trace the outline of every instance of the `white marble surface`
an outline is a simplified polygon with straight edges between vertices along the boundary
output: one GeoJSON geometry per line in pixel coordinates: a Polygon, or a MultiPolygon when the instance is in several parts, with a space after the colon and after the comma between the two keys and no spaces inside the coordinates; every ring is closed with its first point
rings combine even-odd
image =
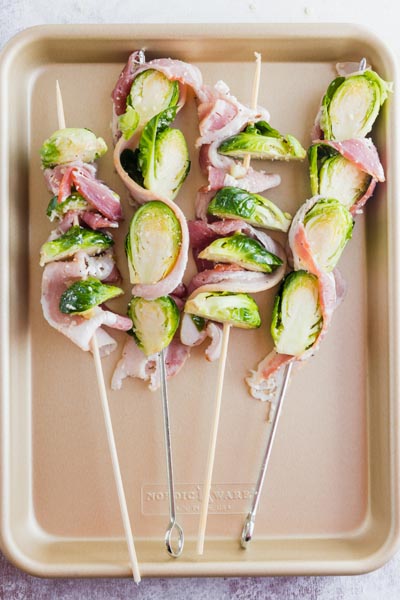
{"type": "MultiPolygon", "coordinates": [[[[134,0],[99,1],[95,0],[58,0],[54,3],[43,0],[0,0],[0,45],[2,46],[17,32],[31,25],[61,23],[117,23],[228,22],[351,22],[367,25],[388,42],[400,58],[400,37],[398,33],[400,18],[400,6],[397,0],[336,0],[329,2],[318,0],[280,0],[276,2],[257,0],[203,0],[199,1],[161,0],[147,0],[142,2],[134,0]]],[[[271,600],[313,599],[334,600],[398,600],[400,596],[400,552],[385,566],[372,574],[350,577],[315,577],[188,579],[147,579],[137,589],[129,580],[38,580],[19,571],[0,557],[0,598],[13,600],[29,598],[52,599],[117,599],[131,597],[150,600],[170,598],[257,600],[267,598],[271,600]]]]}

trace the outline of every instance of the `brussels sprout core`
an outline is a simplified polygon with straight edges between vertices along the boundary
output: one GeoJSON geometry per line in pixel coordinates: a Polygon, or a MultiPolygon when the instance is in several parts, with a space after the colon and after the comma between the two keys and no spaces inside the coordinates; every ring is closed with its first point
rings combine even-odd
{"type": "Polygon", "coordinates": [[[349,239],[351,239],[354,223],[350,213],[338,200],[332,199],[322,199],[315,203],[313,207],[306,214],[304,220],[304,225],[308,241],[310,245],[311,251],[321,269],[326,272],[332,271],[335,267],[349,239]]]}
{"type": "Polygon", "coordinates": [[[165,278],[174,266],[179,254],[182,237],[180,223],[171,209],[161,201],[151,201],[140,207],[132,219],[129,232],[126,241],[126,250],[129,267],[131,283],[153,284],[165,278]]]}
{"type": "Polygon", "coordinates": [[[122,289],[118,287],[104,284],[99,280],[89,276],[86,280],[75,281],[61,296],[59,306],[61,312],[68,314],[80,314],[84,316],[95,307],[103,303],[124,293],[122,289]]]}
{"type": "Polygon", "coordinates": [[[50,167],[79,160],[90,163],[103,155],[107,150],[107,146],[105,142],[102,138],[96,138],[95,134],[88,129],[80,128],[65,128],[55,132],[43,144],[40,152],[43,167],[50,167]]]}
{"type": "Polygon", "coordinates": [[[305,271],[300,270],[291,273],[285,278],[275,299],[271,328],[271,334],[275,344],[275,348],[278,353],[296,356],[300,356],[315,343],[322,328],[323,319],[319,301],[319,290],[317,277],[305,271]]]}
{"type": "Polygon", "coordinates": [[[289,228],[292,218],[290,214],[282,212],[274,203],[260,195],[248,192],[239,188],[229,186],[220,189],[216,194],[209,204],[208,209],[209,214],[223,218],[234,218],[243,220],[248,223],[263,228],[287,232],[289,228]]]}
{"type": "Polygon", "coordinates": [[[129,94],[127,98],[128,113],[130,108],[134,110],[137,115],[137,121],[134,129],[138,127],[142,128],[153,117],[171,106],[175,106],[179,99],[179,85],[177,81],[171,81],[162,73],[153,69],[148,69],[137,76],[134,80],[129,94]]]}
{"type": "Polygon", "coordinates": [[[151,300],[147,300],[140,297],[133,297],[128,307],[128,314],[133,323],[133,327],[132,331],[137,344],[143,351],[148,356],[156,354],[169,345],[179,325],[180,315],[178,307],[171,297],[166,296],[151,300]]]}
{"type": "Polygon", "coordinates": [[[330,84],[322,102],[321,128],[324,132],[325,139],[343,140],[364,137],[370,132],[378,114],[381,106],[386,99],[389,91],[391,91],[391,85],[380,78],[375,72],[367,70],[361,73],[345,77],[338,77],[330,84]]]}
{"type": "Polygon", "coordinates": [[[221,292],[201,292],[188,299],[183,310],[187,313],[222,323],[228,323],[236,327],[247,329],[253,328],[257,328],[261,325],[261,320],[257,304],[248,294],[241,293],[221,292]]]}
{"type": "Polygon", "coordinates": [[[346,208],[350,209],[352,205],[364,195],[370,184],[372,178],[369,174],[364,172],[351,162],[339,154],[326,159],[323,164],[319,172],[319,192],[323,197],[335,198],[341,202],[346,208]]]}
{"type": "Polygon", "coordinates": [[[222,263],[234,263],[248,270],[269,273],[282,264],[282,260],[275,255],[267,251],[261,243],[241,233],[237,233],[232,236],[220,238],[214,241],[199,254],[199,258],[222,263]]]}

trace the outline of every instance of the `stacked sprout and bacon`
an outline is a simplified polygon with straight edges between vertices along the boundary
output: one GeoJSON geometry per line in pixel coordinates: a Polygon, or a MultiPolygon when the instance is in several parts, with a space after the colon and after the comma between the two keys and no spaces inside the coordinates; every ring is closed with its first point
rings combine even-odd
{"type": "Polygon", "coordinates": [[[121,278],[113,256],[113,238],[106,229],[118,227],[123,215],[118,195],[97,179],[94,161],[106,152],[107,146],[102,138],[97,138],[91,130],[80,128],[65,128],[57,131],[42,144],[41,157],[44,174],[49,190],[53,195],[47,207],[47,215],[51,222],[58,224],[40,249],[40,265],[44,267],[41,300],[44,315],[49,324],[61,332],[84,350],[90,350],[92,340],[95,335],[102,356],[115,349],[117,343],[102,326],[128,331],[132,325],[131,320],[110,310],[105,303],[122,294],[123,290],[114,284],[121,278]]]}
{"type": "Polygon", "coordinates": [[[292,255],[293,271],[286,276],[275,299],[271,327],[274,349],[260,364],[247,380],[253,397],[268,400],[274,396],[284,366],[291,362],[306,359],[315,353],[329,326],[333,312],[343,298],[345,285],[336,266],[347,243],[351,239],[355,218],[373,192],[377,181],[385,181],[383,169],[376,148],[368,136],[392,85],[384,81],[362,61],[357,71],[341,64],[339,76],[329,86],[322,100],[313,131],[313,142],[308,152],[312,197],[301,206],[293,219],[289,232],[289,244],[292,255]]]}

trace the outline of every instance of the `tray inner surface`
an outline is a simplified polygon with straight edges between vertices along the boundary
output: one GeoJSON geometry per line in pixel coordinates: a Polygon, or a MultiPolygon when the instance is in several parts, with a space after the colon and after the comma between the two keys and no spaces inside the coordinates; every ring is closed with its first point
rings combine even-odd
{"type": "MultiPolygon", "coordinates": [[[[258,332],[231,331],[214,477],[213,502],[208,521],[205,556],[208,567],[196,562],[193,542],[198,526],[199,494],[204,472],[217,364],[204,361],[204,347],[194,349],[182,372],[169,383],[175,479],[178,495],[178,512],[188,540],[186,555],[171,565],[164,554],[162,540],[167,522],[166,484],[160,397],[139,380],[125,379],[122,391],[108,393],[125,488],[139,556],[149,574],[228,572],[234,563],[237,572],[248,570],[296,572],[296,560],[313,560],[314,571],[328,569],[323,561],[360,560],[374,553],[386,539],[389,529],[389,471],[383,460],[388,454],[388,435],[387,214],[390,187],[380,184],[364,216],[358,216],[353,237],[338,265],[350,287],[318,354],[293,375],[280,423],[257,520],[255,540],[246,554],[239,549],[238,540],[266,440],[265,405],[249,397],[243,378],[272,347],[268,328],[275,289],[257,296],[264,324],[258,332]]],[[[223,79],[243,102],[250,101],[254,50],[262,51],[263,63],[259,102],[270,110],[272,126],[297,136],[306,148],[320,97],[335,74],[334,63],[343,59],[357,60],[364,55],[385,76],[385,63],[373,46],[336,38],[313,43],[294,39],[218,41],[214,57],[210,50],[213,39],[142,40],[133,38],[104,43],[87,40],[40,39],[15,59],[16,70],[10,90],[11,122],[18,131],[10,142],[11,168],[11,268],[16,277],[11,280],[12,330],[12,444],[11,517],[15,538],[31,569],[57,574],[126,573],[117,560],[126,561],[122,528],[91,356],[80,351],[43,321],[40,304],[41,271],[37,252],[52,228],[44,213],[49,197],[41,172],[38,152],[43,140],[56,130],[55,79],[61,83],[67,126],[86,126],[105,138],[110,150],[98,163],[99,177],[121,194],[126,220],[116,238],[118,264],[123,273],[127,296],[113,305],[124,313],[130,291],[122,244],[132,210],[112,164],[110,91],[130,51],[145,45],[151,56],[169,55],[198,64],[207,83],[223,79]]],[[[254,162],[255,167],[282,174],[282,185],[264,194],[293,214],[309,195],[307,161],[301,164],[254,162]]],[[[192,98],[175,122],[185,133],[191,150],[192,170],[177,199],[188,218],[193,217],[195,192],[204,183],[194,145],[197,134],[196,108],[192,98]]],[[[373,133],[383,159],[388,161],[388,112],[386,108],[373,133]]],[[[120,355],[124,338],[121,334],[119,349],[102,362],[107,382],[120,355]]],[[[190,264],[186,281],[195,268],[190,264]]]]}

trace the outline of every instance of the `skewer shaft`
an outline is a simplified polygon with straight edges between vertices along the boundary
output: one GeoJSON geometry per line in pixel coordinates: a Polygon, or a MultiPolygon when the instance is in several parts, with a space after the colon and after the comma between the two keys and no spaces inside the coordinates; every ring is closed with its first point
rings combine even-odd
{"type": "Polygon", "coordinates": [[[223,332],[221,354],[219,360],[217,386],[215,399],[213,425],[210,437],[207,465],[206,477],[203,490],[202,500],[200,514],[200,519],[196,550],[199,555],[203,554],[204,548],[204,542],[207,519],[209,499],[211,487],[212,477],[215,455],[217,437],[219,424],[222,395],[225,369],[229,339],[230,329],[231,326],[227,323],[224,323],[223,332]]]}
{"type": "Polygon", "coordinates": [[[255,524],[255,519],[258,508],[270,458],[273,444],[285,395],[287,390],[291,371],[293,363],[289,363],[286,367],[279,393],[276,409],[262,462],[255,488],[252,504],[251,508],[246,518],[243,528],[241,538],[241,544],[242,548],[246,549],[252,538],[255,524]]]}
{"type": "Polygon", "coordinates": [[[166,377],[165,360],[165,351],[163,349],[158,356],[160,370],[161,390],[163,409],[164,435],[166,459],[169,505],[169,514],[170,520],[166,531],[165,540],[168,553],[176,559],[182,553],[184,542],[183,530],[179,525],[176,520],[175,495],[172,456],[172,449],[170,431],[168,396],[166,377]],[[175,528],[178,538],[178,545],[176,550],[173,550],[171,536],[175,528]]]}
{"type": "Polygon", "coordinates": [[[66,129],[65,115],[63,107],[63,102],[60,87],[59,82],[60,81],[56,80],[56,101],[57,109],[58,125],[59,129],[66,129]]]}
{"type": "MultiPolygon", "coordinates": [[[[109,448],[114,476],[123,524],[130,560],[134,581],[138,584],[141,580],[140,571],[135,548],[126,500],[115,441],[109,407],[100,354],[96,336],[94,335],[91,341],[91,348],[94,360],[99,393],[101,401],[109,448]]],[[[59,129],[65,129],[66,127],[62,96],[58,80],[56,80],[56,99],[58,123],[59,129]]],[[[80,224],[77,217],[74,217],[74,225],[80,224]]]]}
{"type": "Polygon", "coordinates": [[[113,471],[124,529],[134,580],[138,584],[141,579],[137,557],[132,532],[127,505],[123,484],[113,430],[107,395],[99,349],[96,337],[92,337],[91,345],[97,376],[98,387],[104,418],[113,471]]]}
{"type": "MultiPolygon", "coordinates": [[[[253,81],[251,107],[254,110],[256,110],[259,91],[261,72],[261,54],[256,52],[255,51],[256,63],[256,68],[253,81]]],[[[251,156],[250,154],[246,154],[243,161],[243,166],[246,170],[250,167],[251,156]]]]}

